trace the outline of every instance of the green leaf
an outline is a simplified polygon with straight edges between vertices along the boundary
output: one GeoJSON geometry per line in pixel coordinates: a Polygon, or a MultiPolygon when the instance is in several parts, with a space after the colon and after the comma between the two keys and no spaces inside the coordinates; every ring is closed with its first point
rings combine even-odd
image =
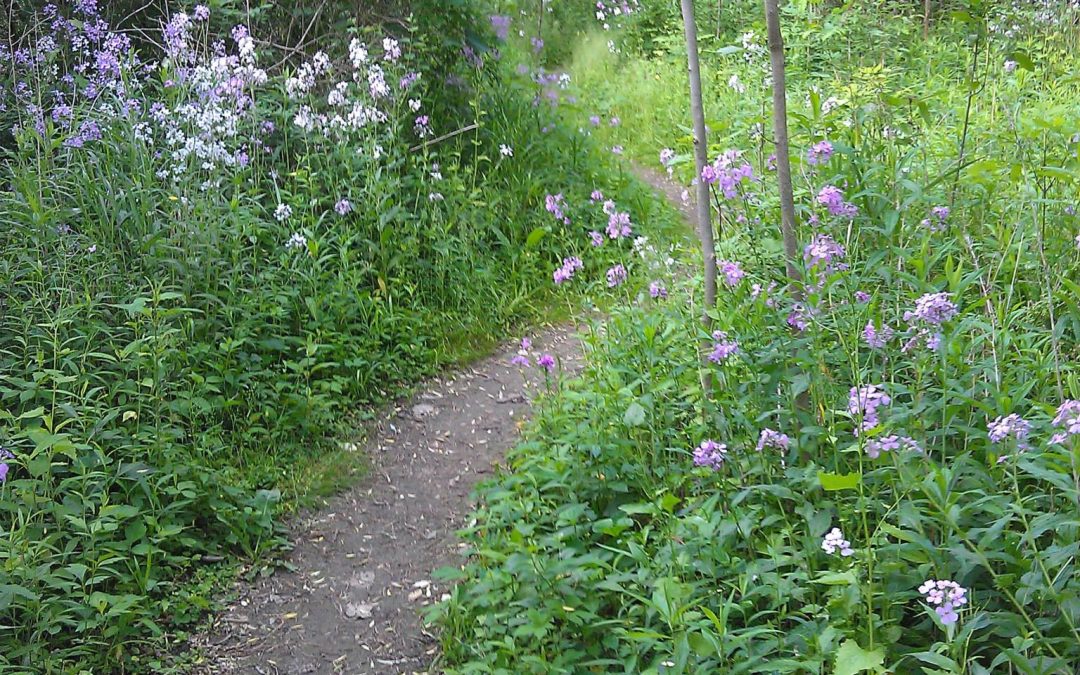
{"type": "Polygon", "coordinates": [[[820,574],[812,582],[826,585],[854,585],[857,581],[855,574],[851,570],[844,572],[828,572],[820,574]]]}
{"type": "Polygon", "coordinates": [[[836,667],[833,675],[854,675],[861,672],[868,671],[878,672],[883,668],[884,658],[884,653],[879,649],[872,651],[863,650],[855,640],[847,639],[841,644],[836,656],[836,667]]]}
{"type": "Polygon", "coordinates": [[[862,477],[860,473],[840,474],[822,472],[818,471],[818,480],[825,491],[837,491],[856,488],[860,485],[862,477]]]}
{"type": "Polygon", "coordinates": [[[538,227],[531,231],[526,240],[526,248],[534,248],[547,233],[547,229],[544,227],[538,227]]]}
{"type": "Polygon", "coordinates": [[[646,411],[639,403],[635,401],[628,408],[624,415],[623,421],[628,426],[634,427],[643,425],[646,421],[646,411]]]}

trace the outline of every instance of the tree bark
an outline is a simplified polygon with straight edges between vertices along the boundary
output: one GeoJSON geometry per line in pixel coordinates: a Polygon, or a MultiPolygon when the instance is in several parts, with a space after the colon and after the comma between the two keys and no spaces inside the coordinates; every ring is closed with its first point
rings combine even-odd
{"type": "MultiPolygon", "coordinates": [[[[801,276],[797,266],[798,258],[798,245],[795,230],[795,217],[790,162],[786,106],[785,60],[783,40],[780,29],[778,5],[778,0],[764,0],[772,76],[775,155],[780,197],[781,225],[786,262],[787,275],[792,282],[800,282],[801,276]]],[[[798,288],[793,288],[793,294],[798,298],[801,294],[798,288]]]]}
{"type": "MultiPolygon", "coordinates": [[[[712,321],[709,313],[716,305],[717,271],[715,249],[710,210],[709,187],[700,177],[707,162],[707,142],[701,84],[700,65],[693,0],[681,0],[681,6],[687,50],[691,110],[694,130],[694,152],[696,175],[696,206],[698,232],[703,256],[705,294],[702,321],[706,333],[711,333],[712,321]]],[[[703,388],[707,394],[711,392],[712,380],[707,370],[702,370],[702,380],[703,388]]]]}

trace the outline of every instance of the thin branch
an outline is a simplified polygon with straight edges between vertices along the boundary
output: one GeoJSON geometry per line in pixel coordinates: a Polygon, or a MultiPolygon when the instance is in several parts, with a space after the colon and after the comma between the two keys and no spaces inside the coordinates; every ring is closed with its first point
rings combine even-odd
{"type": "Polygon", "coordinates": [[[479,123],[474,123],[443,135],[422,143],[409,149],[411,153],[461,134],[479,128],[479,123]]]}

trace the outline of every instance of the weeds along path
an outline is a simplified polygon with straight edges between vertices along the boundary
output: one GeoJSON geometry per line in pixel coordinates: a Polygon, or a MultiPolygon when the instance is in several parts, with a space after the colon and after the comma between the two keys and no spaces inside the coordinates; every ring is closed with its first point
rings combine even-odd
{"type": "MultiPolygon", "coordinates": [[[[211,630],[197,641],[209,658],[196,672],[299,675],[309,673],[426,673],[437,654],[437,638],[425,630],[419,613],[448,589],[431,579],[433,569],[460,564],[460,545],[455,535],[473,508],[468,497],[475,484],[492,473],[494,466],[515,443],[529,409],[529,395],[543,384],[538,367],[525,372],[510,363],[517,343],[472,366],[432,381],[407,402],[391,408],[371,432],[364,451],[374,466],[364,482],[331,500],[326,508],[297,519],[292,525],[293,548],[287,559],[292,568],[238,589],[238,599],[215,619],[211,630]]],[[[557,358],[564,375],[575,375],[582,367],[582,353],[573,326],[561,326],[533,337],[533,353],[549,352],[557,358]]],[[[681,199],[681,188],[660,173],[637,166],[633,171],[689,217],[692,206],[681,199]]]]}
{"type": "MultiPolygon", "coordinates": [[[[472,508],[468,497],[475,483],[489,475],[515,441],[529,410],[529,394],[543,384],[537,367],[525,373],[509,363],[517,344],[471,366],[430,382],[408,402],[390,409],[369,435],[365,449],[373,468],[361,484],[331,500],[326,508],[295,520],[291,537],[295,547],[287,558],[294,571],[281,571],[250,586],[240,587],[238,600],[215,619],[211,632],[199,639],[209,658],[199,673],[303,674],[308,673],[410,673],[426,671],[437,652],[437,642],[421,623],[420,612],[447,590],[431,579],[432,570],[461,562],[456,534],[472,508]]],[[[564,326],[533,336],[534,352],[548,351],[557,357],[565,374],[576,374],[581,365],[581,349],[572,327],[564,326]]]]}

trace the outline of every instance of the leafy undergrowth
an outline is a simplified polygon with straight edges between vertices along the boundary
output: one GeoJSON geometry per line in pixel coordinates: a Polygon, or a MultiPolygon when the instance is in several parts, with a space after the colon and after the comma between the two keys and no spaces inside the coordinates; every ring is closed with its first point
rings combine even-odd
{"type": "MultiPolygon", "coordinates": [[[[799,284],[785,278],[769,140],[767,62],[756,3],[724,3],[717,38],[706,38],[713,160],[700,178],[711,184],[720,225],[720,295],[710,334],[700,324],[699,280],[662,277],[671,295],[633,299],[588,337],[588,369],[549,393],[508,470],[481,489],[465,567],[443,573],[462,582],[432,616],[443,628],[444,665],[450,673],[859,673],[1072,673],[1080,657],[1080,398],[1080,221],[1075,217],[1079,129],[1072,20],[1029,9],[1003,20],[987,5],[936,20],[925,43],[919,21],[876,8],[831,10],[793,3],[786,10],[795,193],[801,251],[799,284]]],[[[656,157],[686,184],[691,176],[677,19],[665,3],[641,2],[632,16],[608,12],[601,20],[626,29],[580,43],[574,73],[595,118],[622,122],[600,125],[596,134],[642,158],[656,157]]]]}
{"type": "MultiPolygon", "coordinates": [[[[600,202],[585,208],[590,192],[600,188],[640,230],[661,234],[673,221],[596,143],[564,121],[565,83],[549,79],[536,61],[517,74],[499,54],[500,36],[467,2],[432,0],[409,21],[390,21],[386,32],[353,22],[348,2],[318,15],[325,32],[304,36],[309,55],[277,50],[252,32],[268,15],[212,5],[166,8],[82,0],[45,6],[29,3],[0,81],[4,187],[0,194],[0,658],[3,667],[48,672],[159,670],[162,647],[205,614],[215,586],[243,564],[259,571],[284,543],[278,516],[316,494],[338,489],[363,472],[363,460],[349,444],[358,410],[402,394],[412,383],[446,365],[478,356],[518,328],[609,297],[606,270],[635,267],[627,231],[592,256],[588,233],[609,221],[600,202]],[[579,256],[575,282],[557,290],[553,272],[579,256]]],[[[270,36],[292,35],[290,27],[264,25],[270,36]]],[[[316,25],[300,6],[291,20],[316,25]]]]}

